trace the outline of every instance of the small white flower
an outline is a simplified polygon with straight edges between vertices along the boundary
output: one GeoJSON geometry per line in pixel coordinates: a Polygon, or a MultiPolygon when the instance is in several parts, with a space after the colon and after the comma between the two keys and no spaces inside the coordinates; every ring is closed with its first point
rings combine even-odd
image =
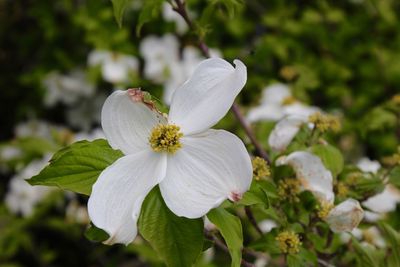
{"type": "Polygon", "coordinates": [[[297,178],[300,180],[304,189],[311,191],[320,201],[329,203],[333,203],[334,199],[333,188],[332,184],[333,180],[331,172],[328,170],[326,168],[319,157],[309,152],[303,151],[292,152],[290,155],[280,157],[276,162],[276,166],[285,165],[289,165],[293,168],[296,173],[297,178]]]}
{"type": "Polygon", "coordinates": [[[307,118],[314,113],[320,111],[320,109],[316,107],[310,106],[305,105],[297,101],[293,101],[292,103],[285,103],[285,100],[292,98],[292,95],[287,85],[277,83],[266,87],[263,92],[261,103],[259,106],[251,109],[250,110],[247,116],[247,120],[250,122],[263,121],[261,120],[272,121],[276,121],[280,120],[286,116],[295,115],[301,117],[307,118]]]}
{"type": "Polygon", "coordinates": [[[69,108],[66,113],[66,118],[69,124],[74,127],[82,130],[87,131],[92,128],[93,125],[100,123],[101,119],[100,116],[102,105],[107,97],[104,93],[100,93],[92,97],[87,99],[83,99],[77,104],[69,108]]]}
{"type": "Polygon", "coordinates": [[[130,243],[136,237],[137,231],[136,224],[144,198],[155,185],[159,184],[160,190],[166,204],[175,214],[189,218],[198,218],[203,216],[211,209],[218,206],[226,199],[237,201],[250,186],[252,175],[251,161],[242,141],[234,135],[226,131],[208,129],[214,125],[227,113],[235,98],[245,84],[247,77],[246,67],[240,60],[234,60],[235,68],[224,60],[215,58],[203,61],[194,72],[190,79],[183,84],[174,94],[168,118],[159,113],[149,104],[143,102],[143,94],[140,90],[116,91],[105,102],[102,112],[102,127],[111,146],[122,151],[125,155],[103,171],[94,185],[88,204],[89,216],[94,224],[108,233],[110,237],[107,243],[130,243]]]}
{"type": "Polygon", "coordinates": [[[345,231],[349,232],[353,230],[359,224],[363,217],[364,212],[360,205],[358,201],[353,199],[348,199],[341,203],[332,209],[325,220],[328,224],[331,230],[336,233],[345,231]]]}
{"type": "Polygon", "coordinates": [[[46,106],[51,107],[60,102],[69,105],[73,104],[82,97],[87,97],[93,95],[95,91],[95,87],[87,81],[85,73],[81,70],[75,70],[70,73],[71,74],[63,75],[57,72],[52,72],[47,75],[43,83],[47,91],[45,97],[44,102],[46,106]]]}
{"type": "Polygon", "coordinates": [[[37,174],[48,164],[48,160],[50,159],[50,155],[46,155],[43,159],[39,160],[35,160],[30,163],[22,170],[10,180],[9,185],[9,189],[5,197],[5,203],[11,212],[15,213],[19,213],[26,217],[32,214],[34,209],[34,206],[42,200],[52,189],[48,187],[44,186],[32,186],[27,183],[24,179],[29,179],[33,176],[37,174]]]}
{"type": "Polygon", "coordinates": [[[269,136],[268,142],[271,148],[275,151],[280,152],[284,151],[299,131],[302,125],[307,122],[307,117],[293,115],[286,117],[279,121],[271,132],[269,136]]]}
{"type": "Polygon", "coordinates": [[[366,172],[370,172],[374,174],[376,174],[381,167],[381,165],[378,161],[374,160],[370,160],[369,158],[365,157],[363,158],[362,158],[357,162],[357,166],[361,171],[366,172]]]}
{"type": "MultiPolygon", "coordinates": [[[[276,165],[290,165],[294,170],[298,179],[300,180],[304,189],[311,191],[323,206],[333,206],[334,201],[333,180],[331,172],[327,170],[320,158],[310,152],[302,151],[296,151],[287,156],[283,156],[277,159],[276,165]]],[[[351,199],[347,199],[347,200],[332,208],[324,219],[334,232],[350,231],[357,226],[363,217],[364,212],[357,200],[351,199]]]]}
{"type": "Polygon", "coordinates": [[[397,205],[400,201],[400,191],[391,185],[386,185],[385,190],[380,193],[376,195],[369,198],[361,204],[369,209],[374,212],[381,214],[393,211],[395,210],[397,205]]]}
{"type": "Polygon", "coordinates": [[[376,226],[372,226],[362,231],[363,238],[365,241],[366,242],[379,248],[384,248],[386,247],[386,243],[379,230],[376,226]]]}
{"type": "Polygon", "coordinates": [[[272,220],[268,219],[264,219],[266,220],[263,220],[258,223],[259,227],[263,233],[267,233],[271,231],[272,229],[277,227],[278,226],[276,222],[272,220]]]}
{"type": "Polygon", "coordinates": [[[143,40],[140,44],[140,52],[143,57],[145,61],[144,72],[145,77],[158,83],[166,82],[170,74],[169,65],[179,61],[179,43],[177,39],[174,35],[170,34],[166,34],[165,36],[159,37],[151,35],[143,39],[143,40]]]}
{"type": "Polygon", "coordinates": [[[354,228],[352,231],[348,232],[341,232],[340,235],[340,239],[342,243],[348,243],[350,241],[352,236],[358,240],[362,240],[361,239],[363,235],[363,231],[359,228],[354,228]]]}
{"type": "Polygon", "coordinates": [[[88,65],[91,66],[101,65],[101,72],[104,80],[111,83],[115,84],[129,82],[129,78],[131,73],[137,73],[139,68],[139,63],[136,57],[120,53],[110,51],[98,50],[94,50],[89,54],[88,59],[88,65]]]}

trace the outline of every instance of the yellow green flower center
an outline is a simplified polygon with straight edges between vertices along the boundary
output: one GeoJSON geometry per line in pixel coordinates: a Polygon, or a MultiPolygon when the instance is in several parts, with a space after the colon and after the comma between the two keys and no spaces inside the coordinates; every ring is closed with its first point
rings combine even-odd
{"type": "Polygon", "coordinates": [[[160,124],[153,128],[149,140],[150,145],[155,152],[161,152],[174,153],[182,147],[182,145],[180,142],[180,138],[184,135],[180,131],[180,127],[176,125],[170,124],[166,125],[160,124]]]}
{"type": "Polygon", "coordinates": [[[253,176],[255,180],[259,180],[267,177],[270,176],[271,172],[270,173],[270,168],[267,163],[264,159],[259,157],[255,157],[252,161],[253,172],[253,176]]]}
{"type": "Polygon", "coordinates": [[[318,210],[317,214],[319,218],[323,219],[323,220],[327,218],[329,214],[333,207],[333,204],[332,204],[328,202],[325,201],[321,202],[318,208],[318,210]]]}
{"type": "Polygon", "coordinates": [[[298,235],[291,231],[284,231],[280,233],[276,236],[276,241],[278,241],[278,245],[282,253],[294,254],[298,253],[302,244],[300,240],[298,235]]]}
{"type": "Polygon", "coordinates": [[[283,106],[284,104],[284,106],[293,104],[297,102],[297,99],[295,97],[291,96],[287,96],[287,97],[283,99],[282,104],[283,106]]]}
{"type": "Polygon", "coordinates": [[[308,121],[316,125],[314,126],[323,133],[329,130],[331,130],[334,132],[338,132],[341,128],[340,122],[338,118],[332,115],[323,114],[319,112],[313,113],[315,114],[310,115],[308,121]]]}
{"type": "Polygon", "coordinates": [[[284,179],[279,181],[278,186],[278,193],[279,197],[283,200],[287,200],[292,203],[299,202],[299,200],[300,200],[298,196],[300,192],[301,188],[301,182],[297,179],[290,178],[286,178],[284,179]]]}

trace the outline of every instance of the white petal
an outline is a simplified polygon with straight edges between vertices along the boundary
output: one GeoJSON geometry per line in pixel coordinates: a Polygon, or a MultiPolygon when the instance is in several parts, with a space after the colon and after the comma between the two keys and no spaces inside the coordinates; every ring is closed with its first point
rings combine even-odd
{"type": "Polygon", "coordinates": [[[333,232],[337,232],[352,231],[359,224],[363,217],[364,212],[360,205],[358,201],[353,199],[348,199],[341,203],[332,209],[326,219],[325,219],[333,232]]]}
{"type": "Polygon", "coordinates": [[[264,104],[270,104],[281,105],[284,99],[291,96],[292,95],[287,85],[279,83],[275,83],[266,87],[263,91],[262,97],[262,101],[260,101],[264,104]]]}
{"type": "Polygon", "coordinates": [[[331,172],[325,168],[320,158],[309,152],[303,151],[298,151],[290,154],[290,155],[278,158],[275,165],[290,165],[295,170],[297,178],[300,180],[304,188],[311,191],[318,198],[322,201],[326,201],[333,204],[334,198],[332,182],[333,180],[331,172]]]}
{"type": "Polygon", "coordinates": [[[102,111],[102,127],[109,143],[115,149],[120,149],[125,154],[134,153],[144,149],[151,149],[148,143],[148,139],[154,126],[161,123],[166,123],[164,118],[158,112],[151,109],[140,100],[136,100],[131,96],[133,92],[139,92],[132,89],[125,91],[116,91],[108,97],[103,106],[102,111]]]}
{"type": "Polygon", "coordinates": [[[111,57],[111,53],[109,51],[95,50],[91,52],[90,53],[88,57],[88,64],[89,66],[93,66],[101,64],[107,59],[111,57]]]}
{"type": "Polygon", "coordinates": [[[369,158],[363,157],[365,158],[361,158],[357,163],[357,166],[361,171],[366,172],[370,172],[376,174],[381,167],[381,165],[378,161],[374,160],[370,160],[369,158]]]}
{"type": "Polygon", "coordinates": [[[276,151],[280,152],[284,151],[298,132],[303,123],[307,121],[307,118],[296,116],[290,116],[283,119],[276,124],[274,128],[270,134],[268,141],[271,148],[276,151]]]}
{"type": "Polygon", "coordinates": [[[167,205],[173,212],[179,216],[184,216],[190,218],[197,218],[203,216],[211,209],[220,205],[224,200],[228,198],[235,201],[239,200],[244,192],[248,190],[252,179],[252,170],[251,161],[242,141],[234,135],[228,132],[221,130],[209,130],[200,134],[181,138],[183,147],[172,156],[168,156],[168,164],[166,177],[160,184],[161,193],[167,205]]]}
{"type": "Polygon", "coordinates": [[[367,222],[374,223],[381,219],[383,216],[383,214],[381,213],[377,213],[366,210],[364,213],[364,220],[367,222]]]}
{"type": "Polygon", "coordinates": [[[290,105],[287,105],[283,106],[285,116],[286,115],[293,115],[300,116],[304,117],[308,119],[309,116],[317,112],[320,112],[321,110],[319,108],[311,106],[308,106],[298,102],[297,102],[290,105]]]}
{"type": "Polygon", "coordinates": [[[248,114],[247,115],[247,119],[249,122],[264,121],[262,120],[269,121],[277,121],[283,118],[285,114],[283,109],[282,106],[273,104],[263,104],[263,105],[250,109],[248,114]]]}
{"type": "Polygon", "coordinates": [[[268,219],[264,219],[266,220],[263,220],[258,223],[259,227],[263,233],[269,233],[272,229],[277,227],[278,225],[275,221],[268,219]]]}
{"type": "Polygon", "coordinates": [[[387,185],[384,191],[374,196],[369,198],[361,204],[369,209],[374,212],[379,213],[385,213],[390,212],[395,210],[397,205],[400,201],[400,191],[393,187],[394,186],[387,185]]]}
{"type": "Polygon", "coordinates": [[[152,188],[161,181],[165,175],[166,165],[166,155],[147,151],[143,151],[138,153],[122,157],[103,171],[96,182],[93,186],[91,195],[88,202],[88,210],[90,218],[95,225],[108,233],[110,237],[105,243],[110,244],[119,243],[128,244],[133,241],[137,234],[137,228],[136,223],[139,216],[142,203],[145,197],[152,188]]]}
{"type": "Polygon", "coordinates": [[[183,133],[188,134],[198,133],[207,129],[216,124],[228,111],[237,95],[244,86],[247,79],[247,74],[246,67],[240,60],[234,60],[235,68],[225,60],[218,58],[211,58],[205,60],[198,65],[190,79],[175,91],[172,100],[170,112],[170,121],[180,126],[183,133]]]}

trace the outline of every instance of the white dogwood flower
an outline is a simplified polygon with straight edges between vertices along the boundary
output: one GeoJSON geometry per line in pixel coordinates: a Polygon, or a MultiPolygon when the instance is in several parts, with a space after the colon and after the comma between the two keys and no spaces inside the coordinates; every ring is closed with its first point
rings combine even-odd
{"type": "Polygon", "coordinates": [[[247,120],[250,122],[263,121],[261,120],[272,121],[276,121],[280,120],[286,116],[295,115],[301,117],[307,118],[314,113],[320,111],[320,109],[316,107],[306,105],[296,100],[292,95],[290,90],[287,85],[279,83],[275,83],[266,87],[263,91],[262,97],[260,105],[251,109],[250,110],[247,116],[247,120]]]}
{"type": "Polygon", "coordinates": [[[139,66],[139,62],[137,58],[133,56],[128,55],[110,51],[100,50],[94,50],[89,54],[88,59],[88,65],[91,66],[101,65],[101,70],[102,76],[105,81],[115,84],[128,82],[130,74],[138,72],[139,66]]]}
{"type": "Polygon", "coordinates": [[[333,232],[349,232],[353,230],[359,224],[363,217],[364,212],[360,205],[358,201],[350,198],[336,206],[331,210],[325,220],[329,224],[330,228],[333,232]]]}
{"type": "Polygon", "coordinates": [[[299,131],[302,125],[308,121],[309,118],[295,115],[291,115],[284,118],[277,123],[274,128],[271,132],[269,136],[268,142],[271,148],[275,151],[280,152],[284,151],[299,131]]]}
{"type": "Polygon", "coordinates": [[[276,165],[289,165],[293,168],[296,173],[297,177],[300,181],[305,190],[309,190],[321,201],[329,203],[333,203],[334,199],[333,186],[333,178],[331,172],[327,170],[323,163],[319,157],[309,152],[303,151],[296,151],[287,156],[282,156],[276,161],[276,165]]]}
{"type": "Polygon", "coordinates": [[[94,85],[87,80],[86,73],[81,70],[77,69],[67,74],[61,74],[56,71],[50,72],[46,77],[43,82],[46,92],[44,103],[46,106],[51,107],[55,105],[59,102],[67,105],[71,105],[75,103],[83,97],[87,97],[91,96],[95,93],[95,89],[94,85]]]}
{"type": "Polygon", "coordinates": [[[235,98],[246,83],[247,73],[245,65],[239,60],[234,60],[235,68],[223,59],[214,58],[205,60],[199,65],[190,78],[174,93],[168,118],[159,113],[152,105],[144,100],[143,92],[139,90],[116,91],[105,101],[102,112],[102,127],[111,146],[122,151],[125,155],[103,171],[94,185],[88,204],[88,212],[93,223],[98,227],[105,230],[110,236],[106,243],[131,243],[137,234],[136,224],[144,198],[152,188],[158,184],[166,205],[177,215],[189,218],[198,218],[203,216],[211,209],[218,206],[226,199],[237,201],[250,186],[252,175],[251,160],[242,141],[234,135],[226,131],[208,129],[214,125],[227,113],[235,98]]]}
{"type": "Polygon", "coordinates": [[[374,174],[376,174],[381,167],[381,165],[378,161],[374,160],[370,160],[370,159],[366,157],[362,157],[357,163],[357,166],[361,171],[366,172],[370,172],[374,174]]]}
{"type": "Polygon", "coordinates": [[[276,165],[290,165],[294,170],[304,189],[312,192],[319,201],[322,207],[321,213],[323,218],[334,232],[350,231],[356,227],[363,218],[364,212],[357,200],[352,199],[348,199],[336,206],[333,205],[335,196],[333,190],[333,178],[331,173],[324,165],[319,157],[307,151],[296,151],[287,156],[283,156],[277,159],[276,165]]]}
{"type": "Polygon", "coordinates": [[[50,187],[42,186],[32,186],[24,179],[29,179],[33,176],[37,174],[48,164],[48,160],[50,159],[50,155],[46,155],[43,159],[34,160],[32,161],[16,175],[12,177],[9,183],[9,189],[5,197],[5,203],[11,212],[16,213],[20,213],[24,217],[30,216],[33,212],[35,206],[50,192],[54,190],[50,187]]]}

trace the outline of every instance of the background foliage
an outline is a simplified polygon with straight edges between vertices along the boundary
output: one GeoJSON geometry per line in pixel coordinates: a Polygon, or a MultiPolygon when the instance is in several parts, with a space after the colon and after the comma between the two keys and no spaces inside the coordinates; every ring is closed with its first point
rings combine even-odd
{"type": "MultiPolygon", "coordinates": [[[[198,35],[211,47],[218,48],[229,62],[238,57],[248,66],[248,81],[238,100],[245,111],[258,104],[262,89],[272,82],[278,81],[289,84],[296,98],[340,116],[343,126],[340,133],[326,137],[342,151],[345,162],[354,163],[362,156],[378,159],[396,152],[400,137],[399,102],[391,99],[400,92],[400,2],[391,0],[294,1],[187,0],[187,6],[196,22],[196,30],[176,35],[183,45],[196,45],[198,35]]],[[[71,124],[67,117],[67,105],[60,102],[53,106],[44,105],[47,92],[43,83],[48,73],[55,70],[64,75],[78,68],[87,70],[90,81],[96,85],[96,94],[108,95],[116,86],[102,79],[100,69],[86,66],[88,54],[95,49],[103,49],[136,56],[140,62],[139,73],[120,87],[141,87],[162,100],[162,86],[142,77],[144,60],[139,51],[140,40],[152,34],[163,35],[176,30],[176,25],[162,18],[162,1],[133,0],[117,1],[100,0],[18,1],[0,0],[0,122],[1,126],[0,137],[2,147],[11,145],[22,150],[24,156],[14,161],[1,160],[0,200],[5,198],[11,176],[28,163],[48,153],[53,153],[71,142],[77,132],[97,128],[98,122],[91,122],[89,128],[71,124]],[[31,119],[46,121],[66,128],[54,130],[48,139],[31,135],[21,138],[16,135],[16,126],[31,119]]],[[[84,206],[87,198],[81,195],[67,196],[56,190],[37,206],[33,215],[28,217],[12,214],[4,203],[0,201],[0,266],[163,266],[163,247],[154,249],[143,240],[127,247],[117,245],[110,247],[88,241],[84,236],[88,223],[68,219],[66,208],[73,201],[84,206]]],[[[383,258],[376,249],[366,250],[354,241],[354,248],[362,257],[346,254],[336,241],[329,247],[324,244],[328,230],[321,225],[321,233],[310,237],[322,254],[340,250],[345,256],[338,260],[341,266],[351,266],[356,262],[361,266],[378,266],[377,259],[383,258]]],[[[387,217],[386,224],[381,226],[389,241],[391,266],[399,266],[400,256],[396,251],[399,247],[400,212],[398,208],[387,217]]],[[[273,241],[266,235],[257,240],[248,220],[242,220],[244,243],[254,249],[274,253],[273,241]]],[[[198,260],[196,266],[230,266],[229,254],[217,250],[214,261],[198,260]]],[[[234,132],[246,140],[245,134],[230,113],[217,126],[234,132]]],[[[262,144],[268,148],[267,137],[273,126],[269,121],[255,124],[257,135],[262,144]]],[[[301,266],[302,259],[315,263],[314,255],[309,255],[304,249],[298,256],[288,257],[288,265],[301,266]]],[[[258,214],[280,217],[263,205],[257,205],[258,214]]],[[[343,169],[335,156],[331,172],[339,174],[343,169]]],[[[219,227],[219,211],[215,210],[210,220],[219,227]]],[[[305,193],[301,195],[302,203],[313,202],[312,197],[305,193]]],[[[66,158],[74,154],[73,147],[58,156],[66,158]]],[[[296,214],[288,207],[289,222],[295,221],[296,214]]],[[[235,261],[239,261],[237,253],[240,247],[230,252],[235,261]]],[[[62,188],[88,193],[86,189],[66,187],[62,188]]],[[[392,182],[399,186],[399,175],[393,175],[392,182]]],[[[366,191],[375,188],[377,184],[366,184],[366,191]]],[[[268,200],[275,201],[272,188],[268,200]]],[[[145,205],[163,205],[153,201],[149,201],[145,205]]],[[[225,234],[221,230],[221,235],[229,242],[225,234]]],[[[305,223],[310,218],[299,218],[305,223]]],[[[342,173],[350,172],[347,166],[342,173]]],[[[285,170],[277,169],[277,175],[285,170]]],[[[299,209],[309,208],[305,205],[299,209]]]]}

